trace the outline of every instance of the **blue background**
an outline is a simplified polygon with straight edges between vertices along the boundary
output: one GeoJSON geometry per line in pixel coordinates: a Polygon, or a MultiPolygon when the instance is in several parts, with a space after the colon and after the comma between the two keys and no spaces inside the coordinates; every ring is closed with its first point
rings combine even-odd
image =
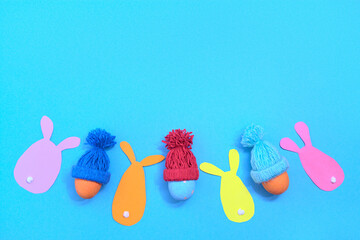
{"type": "Polygon", "coordinates": [[[360,208],[359,201],[360,150],[359,146],[360,92],[360,1],[108,1],[73,2],[1,1],[0,6],[0,79],[1,83],[0,176],[1,190],[0,239],[341,239],[354,239],[359,237],[360,208]],[[233,148],[239,149],[241,162],[238,174],[252,194],[256,208],[255,216],[248,222],[239,224],[231,222],[224,215],[219,195],[220,179],[201,172],[194,195],[189,201],[179,203],[172,201],[162,177],[165,162],[146,168],[147,205],[142,221],[131,227],[122,226],[112,219],[111,204],[121,176],[130,164],[118,145],[108,152],[111,162],[111,180],[94,199],[84,201],[76,195],[70,169],[86,150],[83,143],[88,131],[97,127],[104,128],[116,136],[118,141],[129,141],[139,160],[149,155],[167,153],[161,140],[172,128],[185,128],[195,134],[193,150],[198,162],[211,162],[223,169],[228,170],[228,151],[233,148]],[[251,180],[249,151],[240,148],[240,135],[245,126],[253,122],[262,125],[266,132],[265,138],[277,146],[281,138],[289,137],[302,145],[292,126],[300,120],[309,124],[313,145],[335,158],[345,171],[345,182],[333,192],[320,191],[311,181],[304,171],[297,154],[279,150],[290,161],[290,188],[280,197],[272,196],[251,180]],[[64,151],[61,171],[53,187],[45,194],[35,195],[20,188],[14,180],[13,171],[17,160],[30,145],[41,138],[40,120],[43,115],[49,116],[54,122],[53,142],[57,144],[68,136],[79,136],[82,141],[81,147],[64,151]]]}

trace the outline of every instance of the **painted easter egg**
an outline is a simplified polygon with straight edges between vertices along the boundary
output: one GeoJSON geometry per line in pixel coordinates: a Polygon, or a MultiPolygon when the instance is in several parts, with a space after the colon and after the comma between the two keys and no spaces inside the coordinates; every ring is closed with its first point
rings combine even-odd
{"type": "Polygon", "coordinates": [[[266,182],[263,182],[262,184],[265,189],[270,193],[275,195],[279,195],[283,193],[288,189],[289,183],[289,178],[287,172],[285,172],[280,175],[266,182]]]}
{"type": "Polygon", "coordinates": [[[95,196],[99,191],[102,185],[102,184],[92,181],[81,179],[75,179],[75,189],[79,196],[85,199],[89,199],[95,196]]]}
{"type": "Polygon", "coordinates": [[[171,196],[176,200],[186,200],[190,198],[193,194],[195,190],[195,186],[196,184],[194,180],[189,180],[187,181],[172,181],[168,182],[168,189],[171,196]]]}

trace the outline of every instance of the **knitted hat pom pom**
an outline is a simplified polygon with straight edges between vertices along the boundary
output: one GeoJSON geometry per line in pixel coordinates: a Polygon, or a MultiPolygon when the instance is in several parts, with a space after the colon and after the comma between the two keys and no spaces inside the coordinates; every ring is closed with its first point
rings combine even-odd
{"type": "Polygon", "coordinates": [[[91,146],[96,147],[102,149],[107,149],[112,147],[117,143],[114,141],[115,137],[116,136],[113,136],[109,133],[102,129],[98,129],[100,128],[96,129],[95,129],[90,132],[89,133],[86,139],[87,143],[91,146]]]}
{"type": "Polygon", "coordinates": [[[243,134],[241,144],[245,147],[253,147],[257,143],[262,140],[263,136],[264,136],[263,129],[261,126],[255,125],[249,125],[245,130],[243,134]]]}
{"type": "Polygon", "coordinates": [[[194,136],[190,134],[192,134],[192,132],[186,132],[185,128],[184,130],[176,129],[178,130],[173,130],[165,137],[165,141],[161,141],[167,144],[166,145],[165,147],[169,150],[176,149],[174,148],[181,147],[189,149],[192,149],[193,139],[194,136]]]}

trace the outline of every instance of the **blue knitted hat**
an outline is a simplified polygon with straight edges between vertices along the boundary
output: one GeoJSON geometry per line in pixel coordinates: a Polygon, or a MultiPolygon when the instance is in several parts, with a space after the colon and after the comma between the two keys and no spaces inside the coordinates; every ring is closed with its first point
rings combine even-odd
{"type": "Polygon", "coordinates": [[[85,180],[94,181],[103,184],[105,184],[109,182],[111,174],[108,171],[110,162],[107,154],[104,150],[112,148],[116,143],[114,140],[116,136],[113,136],[109,133],[102,129],[95,129],[90,131],[86,139],[87,143],[93,147],[85,153],[79,160],[76,166],[73,166],[72,173],[72,177],[85,180]]]}
{"type": "Polygon", "coordinates": [[[277,149],[267,142],[262,140],[263,136],[263,128],[259,126],[253,125],[249,125],[245,130],[242,139],[241,144],[245,147],[254,147],[251,151],[251,163],[252,169],[250,174],[254,181],[258,183],[266,182],[278,176],[287,170],[289,166],[288,161],[283,157],[281,157],[277,149]]]}

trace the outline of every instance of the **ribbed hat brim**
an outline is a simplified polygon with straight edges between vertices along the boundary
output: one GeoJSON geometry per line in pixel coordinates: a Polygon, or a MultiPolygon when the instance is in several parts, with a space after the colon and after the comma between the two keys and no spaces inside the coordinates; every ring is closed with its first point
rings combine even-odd
{"type": "Polygon", "coordinates": [[[88,168],[75,165],[77,166],[73,166],[72,171],[72,177],[86,180],[93,181],[97,182],[101,184],[105,184],[109,182],[111,174],[108,172],[102,171],[95,169],[88,168]]]}
{"type": "Polygon", "coordinates": [[[259,171],[258,169],[257,171],[251,170],[251,176],[254,181],[254,182],[259,183],[265,182],[270,180],[281,174],[287,170],[289,166],[288,162],[283,156],[280,161],[274,165],[265,169],[259,171]]]}
{"type": "Polygon", "coordinates": [[[199,177],[199,172],[198,168],[187,168],[185,169],[165,169],[164,172],[164,180],[167,181],[178,181],[193,180],[197,180],[199,177]]]}

